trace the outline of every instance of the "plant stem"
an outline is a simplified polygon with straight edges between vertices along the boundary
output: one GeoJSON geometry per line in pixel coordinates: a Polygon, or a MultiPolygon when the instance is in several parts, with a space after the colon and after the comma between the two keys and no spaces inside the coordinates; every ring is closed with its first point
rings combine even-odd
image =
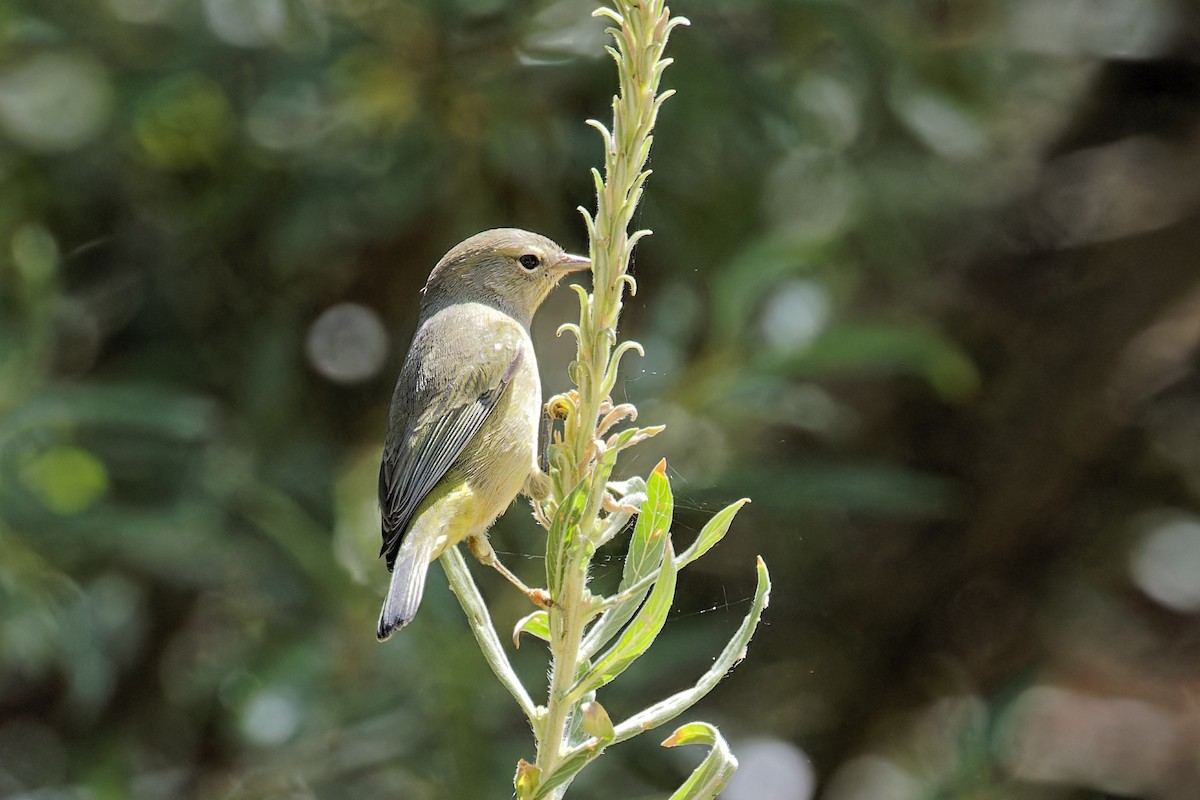
{"type": "MultiPolygon", "coordinates": [[[[614,9],[602,8],[595,13],[615,23],[609,30],[617,46],[610,50],[618,66],[619,92],[613,99],[612,132],[598,121],[588,120],[601,134],[605,144],[604,176],[593,169],[597,195],[596,216],[581,208],[589,231],[593,291],[582,298],[574,373],[577,389],[564,424],[561,447],[568,457],[558,462],[556,485],[564,495],[586,481],[588,499],[578,523],[563,530],[563,542],[549,542],[548,547],[560,547],[567,564],[548,615],[552,662],[547,706],[538,726],[537,768],[543,782],[559,767],[572,744],[568,739],[578,700],[569,695],[586,662],[582,645],[591,599],[587,589],[589,564],[599,526],[599,514],[613,460],[601,461],[604,444],[597,436],[597,423],[615,382],[621,355],[640,346],[633,343],[618,344],[616,329],[625,290],[636,291],[636,283],[627,273],[632,247],[647,231],[628,233],[648,172],[643,171],[649,154],[652,128],[662,103],[670,93],[657,94],[659,81],[670,60],[661,58],[671,30],[686,19],[672,19],[663,0],[616,0],[614,9]]],[[[547,504],[562,514],[565,496],[555,496],[547,504]]],[[[571,781],[568,776],[553,791],[553,798],[560,798],[571,781]]]]}
{"type": "Polygon", "coordinates": [[[567,697],[579,669],[580,642],[583,636],[584,618],[581,602],[585,595],[586,571],[573,569],[563,588],[562,599],[550,612],[552,671],[549,698],[542,736],[538,742],[537,765],[546,775],[559,765],[563,752],[569,747],[567,736],[573,708],[567,697]]]}

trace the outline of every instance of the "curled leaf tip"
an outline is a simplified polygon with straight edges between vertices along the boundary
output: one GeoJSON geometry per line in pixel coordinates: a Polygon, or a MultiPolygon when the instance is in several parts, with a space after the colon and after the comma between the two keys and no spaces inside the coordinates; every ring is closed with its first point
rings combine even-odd
{"type": "Polygon", "coordinates": [[[611,8],[605,7],[601,7],[592,12],[592,17],[607,17],[620,25],[624,25],[624,19],[618,12],[611,8]]]}
{"type": "Polygon", "coordinates": [[[601,743],[614,738],[614,726],[607,712],[598,702],[590,701],[583,704],[580,709],[582,713],[582,727],[584,732],[597,739],[601,743]]]}
{"type": "Polygon", "coordinates": [[[665,458],[662,458],[658,463],[652,471],[665,477],[666,475],[667,462],[665,458]]]}

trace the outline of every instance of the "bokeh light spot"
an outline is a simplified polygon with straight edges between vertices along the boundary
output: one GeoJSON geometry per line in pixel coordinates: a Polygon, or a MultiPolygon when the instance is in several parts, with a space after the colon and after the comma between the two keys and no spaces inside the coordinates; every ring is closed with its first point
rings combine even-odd
{"type": "Polygon", "coordinates": [[[242,47],[258,47],[273,41],[281,35],[287,22],[287,13],[283,0],[204,0],[204,12],[210,28],[217,37],[229,44],[242,47]]]}
{"type": "Polygon", "coordinates": [[[1088,55],[1113,58],[1146,58],[1160,53],[1169,43],[1171,34],[1178,28],[1177,13],[1167,0],[1019,0],[1007,5],[1009,39],[1018,48],[1055,55],[1088,55]]]}
{"type": "Polygon", "coordinates": [[[248,703],[243,713],[240,725],[243,734],[251,743],[267,746],[281,744],[292,737],[300,724],[300,711],[294,700],[277,691],[265,690],[254,695],[248,703]]]}
{"type": "Polygon", "coordinates": [[[382,367],[388,351],[388,339],[386,331],[378,316],[373,310],[354,303],[341,303],[326,309],[311,326],[307,337],[306,350],[310,363],[319,374],[336,383],[354,383],[366,380],[376,375],[382,367]]]}
{"type": "Polygon", "coordinates": [[[778,739],[758,739],[739,743],[735,748],[739,762],[739,766],[722,796],[728,800],[810,800],[815,788],[815,774],[807,757],[802,750],[789,742],[778,739]]]}
{"type": "Polygon", "coordinates": [[[88,56],[70,53],[43,53],[6,68],[0,75],[0,128],[18,144],[32,151],[49,153],[73,150],[89,142],[101,132],[110,117],[112,102],[112,89],[108,73],[100,63],[88,56]]]}
{"type": "Polygon", "coordinates": [[[1200,519],[1180,513],[1162,516],[1147,525],[1148,529],[1131,555],[1131,572],[1134,580],[1141,590],[1158,602],[1177,611],[1190,612],[1200,610],[1200,519]]]}
{"type": "Polygon", "coordinates": [[[961,160],[980,156],[988,143],[981,125],[963,108],[949,97],[919,84],[913,78],[893,80],[889,98],[894,111],[912,133],[932,151],[938,155],[951,160],[961,160]]]}
{"type": "Polygon", "coordinates": [[[838,234],[852,221],[858,198],[858,188],[845,161],[838,154],[816,147],[805,146],[796,148],[780,162],[766,182],[763,203],[766,216],[784,238],[802,241],[824,241],[838,234]]]}
{"type": "Polygon", "coordinates": [[[1015,778],[1025,781],[1072,785],[1124,796],[1147,796],[1155,774],[1162,774],[1178,743],[1175,725],[1165,710],[1140,700],[1117,696],[1093,695],[1058,686],[1042,685],[1025,690],[1015,701],[997,742],[1000,759],[1015,778]]]}
{"type": "Polygon", "coordinates": [[[762,314],[761,327],[766,344],[777,350],[791,352],[806,349],[826,326],[830,315],[830,302],[828,294],[820,283],[809,280],[795,280],[785,284],[771,295],[762,314]]]}
{"type": "Polygon", "coordinates": [[[927,788],[922,781],[890,759],[872,754],[854,758],[844,763],[834,776],[823,796],[824,800],[918,800],[927,796],[927,788]]]}
{"type": "Polygon", "coordinates": [[[862,126],[862,103],[860,95],[845,82],[830,75],[815,74],[805,78],[797,87],[797,97],[801,106],[818,119],[829,143],[838,148],[848,147],[857,139],[862,126]]]}
{"type": "Polygon", "coordinates": [[[532,20],[531,31],[525,38],[523,44],[525,61],[555,61],[577,57],[597,58],[604,53],[603,47],[607,42],[605,20],[592,16],[595,4],[587,0],[560,0],[543,8],[532,20]]]}
{"type": "Polygon", "coordinates": [[[294,151],[307,149],[319,143],[331,129],[333,118],[322,102],[315,85],[305,82],[276,87],[260,98],[250,110],[245,124],[249,136],[257,143],[267,149],[279,151],[294,151]]]}

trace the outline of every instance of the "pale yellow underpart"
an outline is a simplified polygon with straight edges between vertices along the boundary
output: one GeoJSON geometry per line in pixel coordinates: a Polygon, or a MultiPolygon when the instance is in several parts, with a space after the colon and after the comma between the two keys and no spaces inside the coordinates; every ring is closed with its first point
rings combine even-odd
{"type": "Polygon", "coordinates": [[[430,493],[418,507],[407,536],[418,539],[431,538],[433,549],[429,560],[437,559],[446,549],[472,536],[478,536],[484,533],[494,519],[486,503],[482,502],[469,483],[460,479],[452,480],[448,474],[430,493]]]}

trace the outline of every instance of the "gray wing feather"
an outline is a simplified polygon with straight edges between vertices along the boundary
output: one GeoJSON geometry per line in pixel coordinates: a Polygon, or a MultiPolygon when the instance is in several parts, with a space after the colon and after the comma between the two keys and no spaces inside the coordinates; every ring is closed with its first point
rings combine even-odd
{"type": "Polygon", "coordinates": [[[385,447],[379,477],[379,498],[382,517],[382,544],[380,555],[386,556],[388,569],[392,571],[400,544],[416,509],[449,470],[473,436],[477,433],[498,403],[523,357],[523,351],[519,346],[497,383],[483,391],[474,399],[449,410],[445,415],[429,424],[423,432],[414,429],[415,419],[410,419],[406,431],[394,447],[385,447]]]}

